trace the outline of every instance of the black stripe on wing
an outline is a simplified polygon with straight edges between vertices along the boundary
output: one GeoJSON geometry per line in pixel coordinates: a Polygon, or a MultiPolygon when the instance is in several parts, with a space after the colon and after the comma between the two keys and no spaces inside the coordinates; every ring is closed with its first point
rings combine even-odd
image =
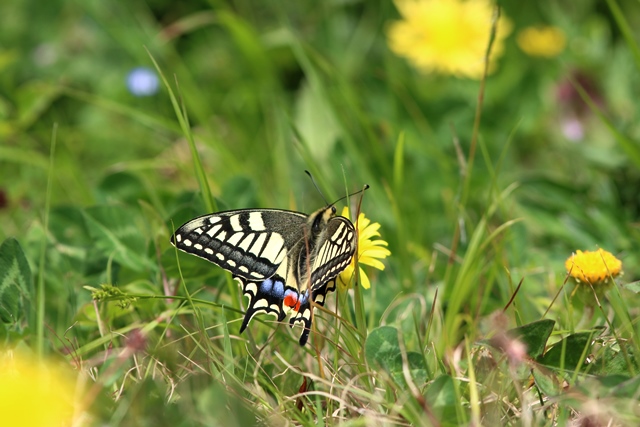
{"type": "Polygon", "coordinates": [[[272,276],[286,256],[287,252],[285,240],[281,234],[266,230],[263,219],[263,212],[257,211],[234,211],[225,213],[203,216],[190,221],[179,227],[171,238],[171,243],[181,250],[208,260],[238,276],[251,280],[261,280],[272,276]]]}
{"type": "Polygon", "coordinates": [[[331,219],[328,225],[327,238],[320,246],[313,262],[311,277],[311,289],[317,292],[316,288],[322,288],[327,282],[336,278],[350,263],[356,249],[356,235],[354,226],[349,220],[343,217],[336,217],[331,219]]]}
{"type": "Polygon", "coordinates": [[[285,309],[284,304],[285,298],[290,295],[297,300],[298,296],[297,290],[289,286],[287,286],[284,279],[278,275],[276,275],[263,281],[249,281],[242,277],[234,276],[234,279],[238,281],[242,287],[243,293],[249,300],[243,321],[240,330],[240,334],[244,331],[254,316],[259,313],[263,312],[275,316],[278,321],[283,321],[286,316],[288,309],[285,309]]]}
{"type": "MultiPolygon", "coordinates": [[[[302,323],[303,331],[300,336],[299,341],[300,345],[305,345],[308,340],[309,334],[312,326],[313,318],[313,307],[309,299],[302,297],[303,300],[297,312],[293,315],[291,317],[289,321],[291,327],[298,323],[302,323]]],[[[320,306],[324,306],[327,293],[334,291],[336,287],[335,280],[330,280],[318,288],[312,295],[314,302],[320,306]]]]}

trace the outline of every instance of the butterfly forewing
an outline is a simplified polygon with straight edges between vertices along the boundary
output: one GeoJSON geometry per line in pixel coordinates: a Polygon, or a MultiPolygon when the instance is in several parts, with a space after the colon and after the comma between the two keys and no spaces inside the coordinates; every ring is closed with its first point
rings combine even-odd
{"type": "Polygon", "coordinates": [[[206,259],[231,272],[249,300],[240,332],[244,330],[255,314],[262,312],[276,316],[279,321],[284,320],[288,311],[295,310],[289,324],[302,323],[304,328],[300,340],[301,346],[306,343],[311,328],[313,313],[313,303],[324,305],[327,293],[335,289],[335,279],[349,264],[356,249],[356,230],[347,218],[334,216],[335,210],[331,205],[309,215],[291,211],[271,209],[251,209],[221,212],[196,218],[179,227],[171,238],[171,242],[179,249],[206,259]]]}
{"type": "Polygon", "coordinates": [[[262,280],[272,276],[287,255],[288,249],[302,237],[302,228],[308,216],[297,212],[274,210],[248,209],[244,210],[223,212],[199,217],[184,224],[172,235],[172,242],[177,248],[208,260],[237,276],[251,280],[262,280]]]}
{"type": "Polygon", "coordinates": [[[311,286],[312,290],[317,289],[334,278],[347,267],[353,256],[356,248],[355,237],[355,230],[353,225],[347,218],[341,217],[334,217],[328,221],[326,233],[326,238],[319,242],[317,254],[315,255],[313,264],[311,270],[311,286]]]}

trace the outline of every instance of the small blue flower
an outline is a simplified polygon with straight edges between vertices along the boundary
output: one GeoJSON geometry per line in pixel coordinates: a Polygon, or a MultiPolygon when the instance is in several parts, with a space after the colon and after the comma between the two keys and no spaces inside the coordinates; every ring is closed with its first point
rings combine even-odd
{"type": "Polygon", "coordinates": [[[154,95],[158,91],[159,85],[159,80],[157,75],[154,70],[146,67],[136,67],[127,75],[127,86],[130,92],[135,96],[141,97],[154,95]]]}

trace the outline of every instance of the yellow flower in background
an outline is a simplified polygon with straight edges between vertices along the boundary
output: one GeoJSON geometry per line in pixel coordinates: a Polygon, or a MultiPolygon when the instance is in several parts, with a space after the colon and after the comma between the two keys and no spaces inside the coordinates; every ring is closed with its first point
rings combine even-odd
{"type": "Polygon", "coordinates": [[[520,31],[516,40],[518,45],[522,51],[531,56],[536,56],[550,58],[559,55],[564,49],[566,45],[566,38],[564,32],[559,28],[551,26],[539,26],[535,27],[528,27],[520,31]]]}
{"type": "Polygon", "coordinates": [[[23,354],[10,351],[1,351],[0,356],[0,423],[5,426],[36,427],[49,427],[68,426],[72,425],[74,414],[75,379],[62,367],[52,363],[41,361],[23,354]]]}
{"type": "MultiPolygon", "coordinates": [[[[392,253],[385,247],[389,244],[381,239],[377,239],[374,237],[381,237],[378,231],[380,227],[380,223],[371,223],[370,219],[366,218],[364,214],[360,213],[355,224],[357,229],[358,237],[357,254],[353,257],[349,266],[339,275],[338,282],[343,288],[348,288],[355,273],[356,257],[359,265],[359,274],[361,286],[366,289],[370,288],[370,281],[360,265],[367,265],[384,271],[385,265],[379,260],[387,257],[392,253]]],[[[350,219],[349,209],[344,207],[341,215],[350,219]]]]}
{"type": "Polygon", "coordinates": [[[589,283],[594,286],[605,284],[622,273],[622,262],[610,253],[601,248],[596,251],[582,251],[578,250],[570,257],[565,261],[565,266],[569,275],[575,279],[578,283],[583,282],[589,283]]]}
{"type": "MultiPolygon", "coordinates": [[[[402,16],[402,20],[393,22],[388,30],[388,42],[391,50],[398,55],[406,58],[416,67],[423,72],[428,73],[434,72],[478,79],[482,77],[484,69],[486,52],[490,37],[494,8],[493,2],[488,0],[396,0],[395,4],[402,16]]],[[[512,29],[509,20],[501,16],[499,20],[490,60],[490,71],[494,66],[494,61],[503,51],[503,41],[512,29]]]]}

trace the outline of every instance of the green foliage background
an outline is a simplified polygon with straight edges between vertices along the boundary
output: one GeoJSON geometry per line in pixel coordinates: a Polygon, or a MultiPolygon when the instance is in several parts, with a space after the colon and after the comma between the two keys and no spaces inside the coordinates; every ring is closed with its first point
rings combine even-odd
{"type": "Polygon", "coordinates": [[[69,359],[86,376],[97,395],[90,408],[92,423],[114,425],[247,425],[397,423],[458,425],[473,422],[521,425],[530,413],[533,425],[550,425],[587,417],[635,426],[640,418],[637,402],[638,302],[635,283],[640,255],[639,33],[640,5],[632,0],[541,1],[502,5],[514,28],[495,73],[487,78],[473,170],[466,170],[481,82],[419,73],[388,49],[384,29],[399,16],[393,2],[336,1],[308,2],[30,1],[0,3],[0,232],[2,263],[0,296],[4,345],[24,344],[36,351],[69,359]],[[338,310],[320,314],[315,345],[299,348],[294,334],[267,318],[255,319],[245,336],[237,333],[242,311],[238,291],[224,272],[201,260],[175,251],[168,242],[172,231],[186,220],[212,210],[273,207],[311,212],[324,204],[303,171],[310,170],[329,201],[369,184],[361,210],[380,227],[392,253],[383,272],[369,271],[373,289],[336,295],[338,310]],[[565,280],[564,261],[576,250],[594,250],[600,246],[623,260],[624,274],[598,304],[577,297],[565,280]],[[545,60],[524,55],[515,42],[517,31],[543,22],[563,29],[569,43],[560,57],[545,60]],[[154,68],[152,57],[168,82],[152,97],[136,97],[127,90],[126,75],[137,66],[154,68]],[[509,329],[527,345],[530,358],[513,366],[498,338],[509,329]],[[561,129],[573,118],[584,127],[584,139],[570,142],[561,129]],[[94,304],[89,289],[105,284],[104,299],[94,304]],[[594,413],[583,410],[597,398],[609,403],[594,413]],[[197,177],[203,169],[213,200],[197,177]],[[199,159],[189,149],[194,142],[199,159]]]}

